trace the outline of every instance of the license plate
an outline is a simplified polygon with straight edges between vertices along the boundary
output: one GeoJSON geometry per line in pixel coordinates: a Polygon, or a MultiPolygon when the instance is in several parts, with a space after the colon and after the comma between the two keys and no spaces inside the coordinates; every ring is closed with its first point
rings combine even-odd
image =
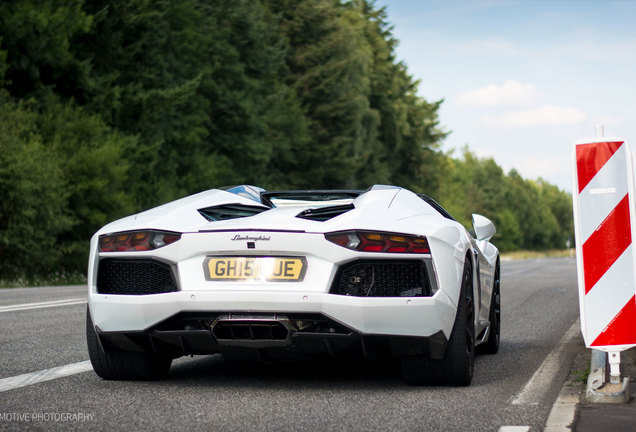
{"type": "Polygon", "coordinates": [[[302,281],[306,271],[307,265],[305,257],[218,257],[210,256],[205,259],[203,266],[206,280],[211,281],[226,281],[249,280],[274,281],[302,281]]]}

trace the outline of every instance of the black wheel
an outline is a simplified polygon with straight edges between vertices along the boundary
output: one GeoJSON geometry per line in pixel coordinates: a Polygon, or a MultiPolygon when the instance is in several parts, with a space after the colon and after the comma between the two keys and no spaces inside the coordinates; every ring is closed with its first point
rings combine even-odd
{"type": "Polygon", "coordinates": [[[87,308],[86,330],[87,342],[90,361],[97,375],[106,380],[156,380],[165,378],[168,374],[172,359],[168,357],[150,353],[118,350],[114,350],[104,351],[100,345],[93,325],[89,310],[87,308]]]}
{"type": "Polygon", "coordinates": [[[442,360],[435,360],[425,356],[410,356],[402,358],[402,374],[406,383],[410,385],[445,385],[464,386],[469,385],[472,380],[474,369],[475,343],[473,290],[473,279],[471,262],[467,260],[464,267],[462,283],[456,316],[451,335],[447,345],[446,351],[442,360]]]}
{"type": "Polygon", "coordinates": [[[494,354],[498,352],[500,344],[501,314],[500,276],[500,265],[497,261],[494,277],[491,303],[489,315],[490,327],[490,331],[488,339],[482,344],[478,346],[480,353],[490,354],[494,354]]]}

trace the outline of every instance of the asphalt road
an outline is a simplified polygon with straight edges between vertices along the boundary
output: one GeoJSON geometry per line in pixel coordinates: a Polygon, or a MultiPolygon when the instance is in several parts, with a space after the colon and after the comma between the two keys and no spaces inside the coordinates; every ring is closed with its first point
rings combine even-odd
{"type": "Polygon", "coordinates": [[[438,387],[409,387],[402,383],[397,365],[390,363],[358,362],[233,365],[225,363],[220,356],[185,358],[174,361],[168,380],[157,382],[107,382],[88,371],[2,391],[2,383],[12,383],[15,376],[86,361],[88,357],[85,341],[85,287],[22,288],[0,290],[0,430],[202,430],[279,431],[366,430],[500,431],[502,426],[529,426],[531,431],[541,431],[576,354],[581,348],[580,335],[575,326],[578,315],[575,259],[564,258],[502,262],[502,344],[499,354],[477,356],[473,384],[464,388],[438,387]],[[71,304],[42,303],[64,300],[71,304]]]}

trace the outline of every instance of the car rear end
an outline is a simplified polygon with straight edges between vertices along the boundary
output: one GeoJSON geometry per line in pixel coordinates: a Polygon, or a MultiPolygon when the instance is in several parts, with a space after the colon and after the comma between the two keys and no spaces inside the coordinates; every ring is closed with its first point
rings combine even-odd
{"type": "Polygon", "coordinates": [[[136,229],[111,232],[108,227],[94,235],[89,273],[89,314],[100,352],[134,352],[146,355],[175,358],[184,355],[221,353],[228,358],[275,360],[327,356],[367,357],[424,355],[436,359],[443,357],[455,316],[456,302],[439,285],[430,242],[426,236],[414,232],[413,228],[380,214],[371,217],[355,215],[362,210],[345,203],[325,206],[282,206],[264,212],[202,226],[195,230],[136,229]]]}
{"type": "MultiPolygon", "coordinates": [[[[364,252],[343,247],[341,237],[401,238],[374,232],[318,233],[273,231],[215,231],[203,233],[183,233],[178,241],[151,251],[119,252],[99,252],[90,297],[90,304],[93,321],[104,344],[120,349],[165,352],[174,355],[216,353],[256,357],[287,357],[295,355],[350,354],[373,356],[379,350],[395,355],[416,351],[441,356],[446,338],[442,328],[452,326],[453,304],[437,287],[431,255],[421,248],[418,253],[380,251],[364,252]]],[[[375,240],[370,248],[381,249],[383,240],[375,240]]]]}

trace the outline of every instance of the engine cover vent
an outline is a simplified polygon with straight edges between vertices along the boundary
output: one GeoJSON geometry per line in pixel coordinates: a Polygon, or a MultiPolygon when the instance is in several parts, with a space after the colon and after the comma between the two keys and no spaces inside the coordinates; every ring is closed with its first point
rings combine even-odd
{"type": "Polygon", "coordinates": [[[323,222],[329,220],[333,218],[341,215],[355,208],[353,204],[348,204],[346,205],[342,205],[332,206],[313,208],[307,209],[297,215],[296,217],[309,220],[319,221],[323,222]]]}

